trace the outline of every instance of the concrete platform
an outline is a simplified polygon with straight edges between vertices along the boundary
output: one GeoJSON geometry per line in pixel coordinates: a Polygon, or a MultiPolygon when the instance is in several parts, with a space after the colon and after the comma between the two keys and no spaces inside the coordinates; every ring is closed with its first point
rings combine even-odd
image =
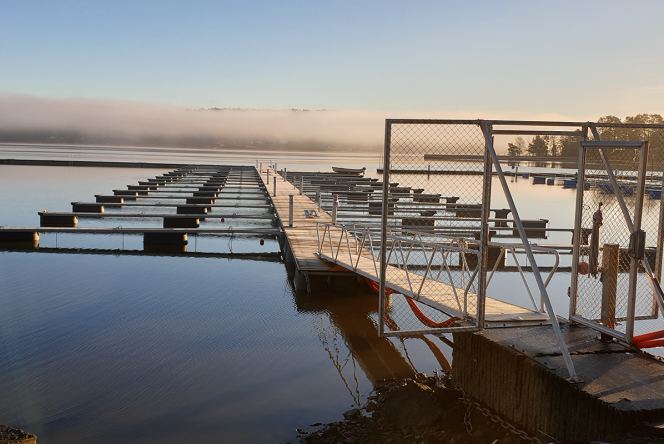
{"type": "Polygon", "coordinates": [[[528,432],[550,443],[552,437],[558,440],[603,441],[639,424],[664,420],[664,362],[648,354],[615,342],[603,343],[598,339],[598,333],[588,328],[566,324],[561,326],[577,373],[582,383],[572,383],[567,380],[568,373],[551,327],[526,327],[515,329],[486,330],[478,333],[454,333],[454,381],[472,397],[486,404],[500,414],[524,427],[528,432]]]}

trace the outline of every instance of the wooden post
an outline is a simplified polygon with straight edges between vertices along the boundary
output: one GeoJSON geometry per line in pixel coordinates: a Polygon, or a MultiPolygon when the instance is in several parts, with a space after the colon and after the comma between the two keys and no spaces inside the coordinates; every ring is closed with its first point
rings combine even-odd
{"type": "MultiPolygon", "coordinates": [[[[604,244],[603,248],[602,263],[602,291],[601,320],[602,324],[608,328],[615,329],[615,316],[616,304],[617,282],[619,263],[619,245],[615,244],[604,244]]],[[[608,335],[602,334],[602,340],[612,340],[608,335]]]]}

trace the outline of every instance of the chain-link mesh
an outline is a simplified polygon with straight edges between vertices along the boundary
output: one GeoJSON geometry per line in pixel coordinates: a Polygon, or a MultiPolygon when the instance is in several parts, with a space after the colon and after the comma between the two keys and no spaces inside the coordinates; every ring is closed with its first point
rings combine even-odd
{"type": "MultiPolygon", "coordinates": [[[[624,335],[627,329],[629,295],[633,292],[635,296],[634,312],[637,320],[651,320],[657,318],[658,312],[649,280],[641,263],[633,259],[629,252],[631,232],[619,201],[621,196],[633,222],[638,211],[642,214],[641,229],[646,232],[646,242],[645,257],[654,273],[659,278],[658,254],[661,232],[661,190],[662,186],[661,161],[651,152],[648,157],[643,208],[638,208],[638,176],[640,157],[640,149],[618,148],[603,148],[617,183],[611,181],[604,157],[600,149],[589,147],[584,150],[585,164],[580,234],[579,271],[577,277],[576,305],[573,309],[577,315],[612,329],[624,335]]],[[[644,140],[645,133],[629,127],[623,135],[617,127],[606,127],[599,130],[600,140],[607,142],[644,140]]],[[[660,136],[653,145],[655,153],[662,150],[662,140],[660,136]]]]}
{"type": "MultiPolygon", "coordinates": [[[[655,251],[661,250],[662,234],[661,207],[662,185],[662,173],[664,169],[664,125],[626,124],[617,124],[599,123],[594,125],[597,129],[601,141],[648,141],[648,149],[646,191],[643,209],[642,229],[647,233],[647,243],[652,249],[646,253],[650,255],[649,261],[656,277],[661,280],[662,263],[661,258],[655,251]]],[[[626,165],[617,164],[613,167],[618,171],[625,171],[626,165]]],[[[588,140],[596,140],[590,132],[588,140]]]]}
{"type": "Polygon", "coordinates": [[[386,272],[386,285],[397,290],[411,287],[402,271],[405,266],[409,272],[426,277],[427,293],[403,292],[415,299],[399,294],[390,295],[386,305],[384,330],[386,334],[401,332],[478,325],[479,245],[483,199],[485,140],[477,121],[437,122],[393,121],[390,126],[390,160],[387,175],[389,182],[387,226],[388,234],[394,238],[387,243],[388,266],[386,272]]]}

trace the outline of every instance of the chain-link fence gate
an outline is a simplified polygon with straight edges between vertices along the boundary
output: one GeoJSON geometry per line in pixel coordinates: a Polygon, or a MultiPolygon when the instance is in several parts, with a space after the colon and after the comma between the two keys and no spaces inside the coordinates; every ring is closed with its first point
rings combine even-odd
{"type": "Polygon", "coordinates": [[[388,336],[432,332],[438,333],[498,326],[535,325],[552,324],[571,378],[575,380],[576,374],[546,290],[546,284],[539,272],[527,232],[532,227],[525,227],[519,215],[493,145],[494,125],[511,125],[516,122],[431,120],[386,120],[383,178],[383,200],[380,277],[379,328],[381,334],[388,336]],[[518,248],[524,251],[538,287],[541,303],[539,307],[528,289],[534,307],[530,309],[486,296],[488,266],[504,259],[505,248],[518,248]],[[491,187],[495,172],[510,209],[491,209],[491,187]],[[491,236],[497,231],[507,229],[521,240],[506,247],[495,243],[489,244],[491,236]],[[512,226],[507,228],[507,216],[512,213],[512,226]],[[490,212],[495,212],[495,219],[490,219],[490,212]]]}
{"type": "Polygon", "coordinates": [[[389,120],[386,125],[386,148],[383,178],[383,216],[382,263],[380,329],[383,335],[394,335],[476,329],[483,325],[485,280],[482,257],[486,250],[486,237],[491,179],[491,167],[485,144],[485,136],[478,121],[389,120]]]}
{"type": "MultiPolygon", "coordinates": [[[[661,293],[658,282],[661,273],[662,217],[661,198],[662,178],[661,171],[652,171],[653,157],[648,155],[648,141],[618,141],[616,137],[606,137],[614,140],[604,141],[596,127],[591,125],[593,141],[582,142],[579,161],[575,238],[570,307],[570,319],[592,327],[606,335],[632,343],[636,320],[654,320],[658,318],[658,297],[661,293]],[[650,211],[643,212],[645,198],[658,203],[649,205],[650,211]]],[[[612,135],[617,128],[610,128],[605,134],[612,135]]]]}

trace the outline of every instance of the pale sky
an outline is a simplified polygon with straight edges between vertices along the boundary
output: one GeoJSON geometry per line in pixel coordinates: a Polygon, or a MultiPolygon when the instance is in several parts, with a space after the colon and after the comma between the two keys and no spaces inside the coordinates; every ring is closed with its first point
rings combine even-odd
{"type": "Polygon", "coordinates": [[[124,100],[189,107],[289,108],[362,110],[392,113],[460,113],[476,119],[487,115],[525,118],[549,114],[588,121],[610,113],[621,117],[642,113],[664,113],[664,1],[325,1],[89,1],[34,1],[0,0],[0,93],[29,95],[42,98],[71,98],[124,100]]]}

